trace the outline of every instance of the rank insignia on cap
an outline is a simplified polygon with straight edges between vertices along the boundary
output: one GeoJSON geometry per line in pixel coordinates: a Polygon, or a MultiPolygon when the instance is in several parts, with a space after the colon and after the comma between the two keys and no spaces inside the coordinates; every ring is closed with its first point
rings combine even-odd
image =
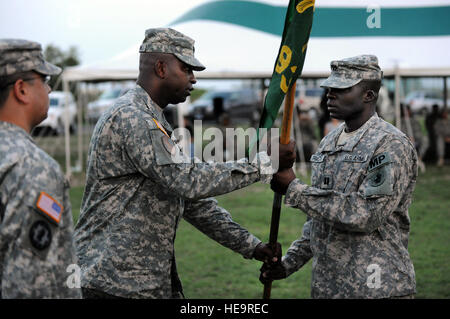
{"type": "Polygon", "coordinates": [[[45,192],[41,192],[36,204],[37,208],[58,224],[62,216],[63,206],[61,205],[49,195],[45,192]]]}

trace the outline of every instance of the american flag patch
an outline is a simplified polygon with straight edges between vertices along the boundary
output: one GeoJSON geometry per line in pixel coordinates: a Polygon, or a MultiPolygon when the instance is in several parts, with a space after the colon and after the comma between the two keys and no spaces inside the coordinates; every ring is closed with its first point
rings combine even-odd
{"type": "Polygon", "coordinates": [[[48,216],[57,223],[60,221],[63,209],[63,206],[62,206],[48,194],[44,192],[41,192],[37,202],[37,208],[47,215],[48,216]]]}

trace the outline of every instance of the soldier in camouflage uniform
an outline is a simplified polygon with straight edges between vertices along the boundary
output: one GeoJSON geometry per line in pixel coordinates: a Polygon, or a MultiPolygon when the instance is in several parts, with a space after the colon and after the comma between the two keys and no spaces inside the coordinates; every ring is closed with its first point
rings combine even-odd
{"type": "Polygon", "coordinates": [[[40,43],[15,39],[1,39],[0,44],[0,267],[0,292],[2,298],[81,298],[80,288],[68,288],[67,281],[70,274],[66,272],[69,265],[77,263],[72,239],[73,225],[68,191],[69,186],[63,175],[57,162],[37,146],[30,135],[31,129],[46,118],[49,105],[48,94],[51,90],[46,81],[46,77],[60,73],[61,69],[43,60],[40,43]]]}
{"type": "Polygon", "coordinates": [[[261,281],[285,278],[299,269],[313,257],[311,293],[313,298],[379,298],[412,297],[415,292],[415,272],[407,249],[410,226],[408,211],[417,175],[417,154],[409,138],[392,125],[380,119],[375,111],[378,90],[381,84],[382,74],[375,56],[365,55],[331,62],[332,75],[321,84],[327,89],[328,107],[332,117],[346,121],[322,140],[317,151],[311,158],[312,170],[311,187],[296,178],[291,169],[281,171],[273,176],[272,187],[275,191],[286,194],[285,204],[300,209],[308,215],[301,237],[293,242],[280,263],[273,267],[263,266],[261,281]]]}
{"type": "MultiPolygon", "coordinates": [[[[162,109],[170,103],[175,104],[185,101],[196,81],[192,70],[200,71],[206,68],[194,57],[194,41],[176,30],[163,28],[147,30],[140,51],[140,69],[136,87],[120,98],[115,105],[103,114],[96,125],[90,144],[88,158],[87,179],[80,217],[74,234],[82,272],[83,295],[88,298],[183,298],[182,289],[176,268],[174,246],[177,225],[182,217],[211,238],[247,258],[266,259],[274,258],[269,248],[258,239],[232,220],[229,213],[217,205],[217,201],[209,197],[226,193],[246,186],[265,178],[270,180],[271,175],[264,174],[263,168],[270,168],[271,162],[266,153],[260,153],[256,160],[250,164],[246,159],[237,162],[217,163],[198,162],[184,155],[171,137],[172,129],[164,117],[162,109]]],[[[291,155],[295,153],[292,143],[288,148],[291,155]]],[[[291,167],[296,156],[289,160],[291,167]]]]}

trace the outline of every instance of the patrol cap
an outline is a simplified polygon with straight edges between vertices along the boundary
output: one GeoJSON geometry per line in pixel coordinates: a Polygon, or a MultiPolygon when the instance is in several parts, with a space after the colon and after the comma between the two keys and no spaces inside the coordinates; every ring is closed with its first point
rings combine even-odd
{"type": "Polygon", "coordinates": [[[195,41],[182,33],[170,28],[154,28],[146,30],[144,39],[139,50],[140,53],[154,53],[152,52],[168,53],[172,54],[185,63],[191,66],[195,71],[201,71],[205,69],[205,66],[194,57],[194,52],[195,50],[194,45],[195,41]]]}
{"type": "Polygon", "coordinates": [[[357,84],[363,80],[382,80],[383,74],[379,66],[377,57],[373,55],[361,55],[353,57],[330,62],[331,70],[331,74],[325,81],[321,83],[320,87],[342,88],[342,89],[351,87],[357,84]]]}
{"type": "Polygon", "coordinates": [[[0,76],[7,76],[22,72],[33,71],[46,75],[58,75],[62,69],[44,60],[42,52],[42,48],[39,43],[31,41],[19,39],[0,39],[0,76]]]}

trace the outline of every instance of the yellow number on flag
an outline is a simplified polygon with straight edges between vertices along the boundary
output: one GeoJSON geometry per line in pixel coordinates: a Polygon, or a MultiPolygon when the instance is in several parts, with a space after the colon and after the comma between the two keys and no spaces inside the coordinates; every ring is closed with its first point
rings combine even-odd
{"type": "Polygon", "coordinates": [[[289,66],[292,56],[292,51],[288,46],[284,45],[283,45],[280,51],[280,52],[277,64],[276,65],[275,71],[280,74],[281,73],[289,66]]]}
{"type": "Polygon", "coordinates": [[[315,0],[303,0],[296,6],[296,10],[300,13],[302,13],[309,8],[309,7],[314,6],[315,0]]]}
{"type": "Polygon", "coordinates": [[[286,78],[283,74],[281,77],[280,86],[281,90],[285,93],[287,93],[288,89],[289,89],[289,85],[292,79],[293,78],[289,79],[289,82],[287,82],[286,78]]]}

